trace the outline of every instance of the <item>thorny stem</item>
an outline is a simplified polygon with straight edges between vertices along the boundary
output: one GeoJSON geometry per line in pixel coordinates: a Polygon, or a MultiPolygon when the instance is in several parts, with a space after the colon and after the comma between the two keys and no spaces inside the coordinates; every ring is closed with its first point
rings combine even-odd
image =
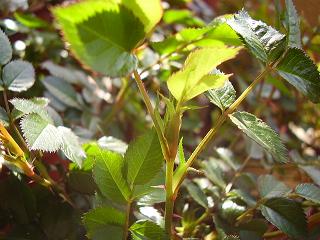
{"type": "Polygon", "coordinates": [[[242,102],[248,95],[257,84],[270,72],[272,68],[269,66],[267,66],[264,71],[261,72],[256,78],[248,87],[238,98],[226,111],[222,113],[213,127],[208,132],[193,152],[187,161],[184,167],[185,170],[178,180],[175,184],[174,189],[174,195],[176,195],[182,182],[185,177],[187,173],[187,169],[192,165],[199,155],[206,147],[216,134],[218,130],[221,127],[228,117],[228,115],[232,114],[238,107],[242,102]]]}

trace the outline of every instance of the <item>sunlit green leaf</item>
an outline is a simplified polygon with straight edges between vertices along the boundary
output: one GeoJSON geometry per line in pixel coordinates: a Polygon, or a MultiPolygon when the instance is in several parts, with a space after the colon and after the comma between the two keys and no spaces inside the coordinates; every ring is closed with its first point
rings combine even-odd
{"type": "Polygon", "coordinates": [[[217,106],[223,111],[231,105],[235,100],[236,96],[236,92],[231,83],[229,82],[231,81],[226,81],[224,85],[222,87],[215,89],[211,89],[206,92],[206,95],[211,102],[217,106]]]}
{"type": "Polygon", "coordinates": [[[168,80],[168,87],[172,95],[178,100],[182,102],[189,100],[206,91],[213,88],[218,88],[222,86],[229,76],[222,73],[214,74],[210,73],[212,70],[223,62],[233,58],[236,56],[240,49],[241,48],[233,48],[224,47],[220,48],[206,48],[200,49],[195,51],[190,54],[185,62],[183,69],[177,72],[171,76],[168,80]]]}
{"type": "Polygon", "coordinates": [[[95,165],[93,170],[94,176],[95,181],[103,195],[107,198],[113,201],[120,203],[125,203],[129,200],[131,192],[124,176],[123,175],[124,160],[122,156],[116,153],[105,150],[100,149],[98,154],[95,155],[95,165]]]}
{"type": "Polygon", "coordinates": [[[169,240],[169,239],[164,230],[160,226],[153,222],[146,220],[141,220],[136,222],[130,227],[131,234],[132,233],[133,240],[169,240]]]}
{"type": "Polygon", "coordinates": [[[271,61],[278,58],[280,54],[284,51],[285,36],[263,22],[252,19],[246,11],[241,10],[232,18],[226,22],[241,36],[243,40],[246,45],[255,56],[262,61],[265,62],[271,61]]]}
{"type": "Polygon", "coordinates": [[[29,99],[13,98],[15,99],[11,99],[10,102],[15,108],[16,109],[24,114],[36,113],[36,114],[40,115],[43,119],[47,119],[49,122],[51,118],[49,117],[48,113],[45,109],[46,106],[48,105],[49,101],[47,98],[35,98],[29,99]]]}
{"type": "Polygon", "coordinates": [[[229,115],[232,122],[249,137],[256,142],[272,155],[276,161],[283,162],[287,162],[287,151],[280,138],[278,134],[260,119],[253,115],[249,113],[245,112],[239,112],[239,111],[229,115]]]}

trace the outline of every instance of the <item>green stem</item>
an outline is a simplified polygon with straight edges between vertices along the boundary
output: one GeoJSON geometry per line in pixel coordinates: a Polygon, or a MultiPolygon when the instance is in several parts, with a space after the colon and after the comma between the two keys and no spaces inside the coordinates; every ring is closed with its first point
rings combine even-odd
{"type": "Polygon", "coordinates": [[[149,113],[151,117],[155,128],[157,132],[162,149],[163,154],[165,159],[167,160],[168,158],[169,148],[166,140],[159,124],[154,113],[154,110],[151,102],[147,92],[145,88],[141,78],[138,72],[135,70],[133,73],[139,90],[142,96],[148,112],[149,113]]]}
{"type": "Polygon", "coordinates": [[[268,66],[267,66],[264,71],[261,72],[256,78],[248,87],[238,98],[226,111],[222,113],[213,127],[208,132],[193,152],[185,164],[183,174],[180,175],[178,179],[175,179],[174,186],[174,195],[176,195],[179,190],[180,186],[182,182],[186,176],[187,172],[187,169],[192,166],[192,165],[199,155],[206,147],[210,141],[214,138],[217,132],[226,120],[227,119],[229,114],[232,114],[249,94],[256,85],[273,69],[268,66]]]}
{"type": "Polygon", "coordinates": [[[166,162],[166,180],[165,184],[166,194],[165,213],[165,229],[169,237],[169,239],[171,239],[172,231],[172,225],[173,211],[174,205],[173,186],[173,176],[174,164],[174,160],[171,160],[166,162]]]}
{"type": "Polygon", "coordinates": [[[130,219],[131,205],[131,204],[130,200],[127,204],[126,208],[126,212],[125,221],[123,235],[123,240],[127,240],[129,231],[128,232],[130,219]]]}

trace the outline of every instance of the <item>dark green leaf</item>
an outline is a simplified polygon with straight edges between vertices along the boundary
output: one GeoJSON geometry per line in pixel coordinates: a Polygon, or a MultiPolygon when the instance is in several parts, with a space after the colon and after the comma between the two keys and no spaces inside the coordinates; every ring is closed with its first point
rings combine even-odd
{"type": "Polygon", "coordinates": [[[235,100],[236,96],[236,92],[231,83],[229,82],[231,81],[226,81],[223,87],[215,89],[208,90],[206,93],[206,95],[211,102],[217,106],[223,111],[231,105],[235,100]]]}
{"type": "Polygon", "coordinates": [[[301,41],[300,24],[300,20],[292,0],[286,0],[286,12],[288,36],[288,46],[292,47],[301,48],[301,41]]]}
{"type": "Polygon", "coordinates": [[[264,62],[272,61],[280,56],[284,50],[285,36],[263,22],[252,19],[246,11],[242,10],[232,18],[226,22],[241,36],[243,40],[246,45],[255,56],[259,59],[264,62]]]}
{"type": "Polygon", "coordinates": [[[316,103],[320,102],[320,77],[319,72],[316,65],[312,61],[301,49],[295,48],[289,48],[281,61],[277,66],[278,73],[286,80],[305,95],[313,102],[316,103]]]}
{"type": "Polygon", "coordinates": [[[90,211],[84,215],[83,220],[85,226],[88,232],[89,237],[94,240],[105,240],[107,235],[107,239],[114,240],[121,240],[123,233],[123,226],[125,222],[125,214],[113,208],[109,207],[101,207],[90,211]]]}
{"type": "Polygon", "coordinates": [[[160,226],[153,222],[146,220],[142,220],[134,223],[130,228],[131,233],[134,240],[169,240],[169,239],[165,232],[160,226]]]}
{"type": "Polygon", "coordinates": [[[248,136],[260,145],[275,158],[276,161],[283,162],[287,162],[287,151],[280,138],[277,133],[273,130],[261,120],[255,116],[249,113],[245,112],[239,112],[239,111],[229,115],[229,116],[233,123],[240,129],[248,136]]]}
{"type": "Polygon", "coordinates": [[[292,200],[287,199],[283,198],[272,198],[263,203],[261,207],[261,211],[264,217],[270,222],[282,231],[287,234],[291,237],[296,238],[304,238],[307,234],[307,226],[306,217],[302,208],[300,204],[292,200]]]}
{"type": "Polygon", "coordinates": [[[4,87],[12,91],[16,92],[20,92],[25,91],[32,87],[35,81],[35,72],[33,66],[28,62],[23,61],[19,60],[15,60],[6,65],[3,69],[3,73],[2,78],[4,87]]]}
{"type": "Polygon", "coordinates": [[[258,187],[261,197],[266,198],[280,197],[290,192],[292,190],[291,189],[271,175],[263,175],[258,178],[258,187]]]}
{"type": "Polygon", "coordinates": [[[302,197],[306,199],[314,202],[320,204],[320,188],[317,186],[313,184],[309,183],[305,183],[303,184],[299,184],[296,188],[295,190],[297,194],[298,194],[302,197]]]}
{"type": "Polygon", "coordinates": [[[12,48],[10,42],[8,38],[2,30],[0,28],[0,66],[5,64],[9,62],[11,60],[12,56],[12,48]]]}
{"type": "Polygon", "coordinates": [[[116,153],[111,152],[106,150],[99,149],[99,153],[95,155],[95,161],[96,159],[95,165],[93,170],[94,176],[95,181],[103,195],[107,198],[113,201],[120,203],[125,203],[129,200],[131,192],[124,176],[123,175],[124,160],[122,156],[116,153]]]}
{"type": "Polygon", "coordinates": [[[124,157],[125,161],[125,165],[127,172],[127,179],[130,186],[139,185],[144,184],[148,182],[158,174],[162,166],[164,161],[160,144],[156,132],[153,130],[145,134],[129,145],[124,157]]]}

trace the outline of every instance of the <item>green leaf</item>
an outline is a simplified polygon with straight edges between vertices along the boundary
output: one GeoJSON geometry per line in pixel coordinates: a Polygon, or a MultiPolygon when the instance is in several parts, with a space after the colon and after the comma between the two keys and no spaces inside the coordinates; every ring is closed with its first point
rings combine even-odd
{"type": "Polygon", "coordinates": [[[4,65],[10,61],[12,57],[12,48],[10,42],[8,38],[2,30],[0,28],[0,66],[3,65],[4,65]]]}
{"type": "Polygon", "coordinates": [[[130,228],[130,233],[131,231],[133,240],[169,240],[169,239],[164,230],[160,226],[153,222],[146,220],[142,220],[135,222],[130,228]]]}
{"type": "Polygon", "coordinates": [[[146,184],[156,176],[160,171],[164,161],[160,144],[156,132],[153,130],[148,132],[129,145],[124,157],[125,163],[125,167],[127,171],[127,176],[128,182],[130,186],[146,184]]]}
{"type": "Polygon", "coordinates": [[[280,197],[292,191],[291,190],[291,189],[271,175],[263,175],[258,178],[258,187],[260,194],[262,198],[267,198],[280,197]]]}
{"type": "Polygon", "coordinates": [[[125,222],[125,214],[113,208],[109,207],[102,207],[91,210],[89,213],[84,214],[83,221],[88,233],[89,239],[98,240],[105,240],[107,235],[109,240],[121,240],[123,233],[123,226],[125,222]]]}
{"type": "Polygon", "coordinates": [[[71,107],[81,109],[81,108],[77,100],[77,97],[76,92],[70,84],[59,78],[51,76],[49,76],[42,80],[44,85],[52,95],[65,104],[71,107]]]}
{"type": "Polygon", "coordinates": [[[274,157],[275,160],[282,163],[287,162],[287,151],[280,138],[278,134],[260,119],[252,114],[245,112],[239,112],[239,111],[229,115],[232,122],[249,137],[256,142],[261,146],[274,157]]]}
{"type": "Polygon", "coordinates": [[[23,134],[26,139],[27,144],[30,150],[37,150],[53,152],[57,151],[60,147],[62,143],[62,138],[60,133],[56,127],[49,121],[43,118],[39,115],[34,113],[30,113],[21,119],[20,124],[23,134]]]}
{"type": "Polygon", "coordinates": [[[204,26],[205,24],[202,20],[194,16],[193,15],[191,11],[184,9],[182,10],[173,9],[165,11],[163,18],[163,21],[168,24],[174,24],[172,23],[179,24],[177,23],[184,24],[190,26],[204,26]]]}
{"type": "Polygon", "coordinates": [[[20,92],[25,91],[32,87],[35,81],[35,72],[33,66],[28,62],[27,62],[20,60],[15,60],[6,65],[3,69],[2,79],[4,87],[12,91],[16,92],[20,92]]]}
{"type": "Polygon", "coordinates": [[[204,193],[200,188],[199,186],[198,186],[194,183],[188,180],[189,181],[186,181],[184,185],[187,189],[191,197],[200,205],[205,208],[208,208],[208,202],[207,197],[204,193]]]}
{"type": "Polygon", "coordinates": [[[152,29],[161,18],[162,12],[159,0],[144,1],[138,0],[131,1],[123,0],[119,3],[112,1],[93,0],[91,1],[84,1],[64,7],[58,7],[53,9],[53,13],[61,28],[65,38],[71,45],[71,49],[75,56],[84,64],[94,70],[113,77],[124,76],[133,71],[137,66],[137,58],[131,53],[139,44],[144,39],[146,34],[152,29]]]}
{"type": "Polygon", "coordinates": [[[121,140],[111,136],[102,136],[98,141],[98,145],[102,148],[118,153],[124,155],[128,147],[127,143],[126,143],[121,140]]]}
{"type": "Polygon", "coordinates": [[[124,176],[123,175],[124,160],[122,156],[116,153],[105,150],[100,149],[95,158],[96,162],[93,170],[94,176],[95,181],[103,195],[107,198],[118,203],[125,203],[129,200],[131,192],[124,176]]]}
{"type": "Polygon", "coordinates": [[[309,176],[314,182],[315,183],[318,185],[320,185],[320,169],[314,166],[311,166],[299,165],[299,168],[303,169],[309,176]]]}
{"type": "Polygon", "coordinates": [[[237,55],[241,48],[233,48],[223,47],[221,48],[205,48],[195,51],[190,54],[185,62],[183,69],[177,72],[171,76],[168,80],[168,87],[172,95],[179,101],[184,102],[191,99],[204,92],[210,89],[215,88],[221,87],[227,79],[228,79],[229,75],[220,74],[209,74],[212,70],[223,62],[233,58],[237,55]]]}
{"type": "Polygon", "coordinates": [[[20,23],[27,27],[32,28],[44,28],[49,27],[49,24],[45,21],[40,18],[39,18],[36,16],[31,14],[27,14],[16,12],[14,14],[15,19],[20,23]]]}
{"type": "Polygon", "coordinates": [[[205,173],[206,177],[210,180],[216,185],[220,187],[221,189],[225,189],[226,188],[226,184],[223,177],[223,172],[219,165],[217,163],[218,160],[216,159],[210,159],[209,161],[205,161],[203,162],[203,166],[205,173]]]}
{"type": "Polygon", "coordinates": [[[297,48],[301,48],[301,41],[300,24],[300,20],[292,0],[286,0],[286,16],[288,35],[288,46],[297,48]]]}
{"type": "Polygon", "coordinates": [[[49,99],[40,97],[42,98],[37,98],[27,99],[15,98],[8,101],[15,107],[15,109],[25,114],[35,113],[39,115],[44,119],[48,121],[50,121],[51,118],[49,117],[48,113],[45,108],[48,104],[49,103],[49,99]]]}
{"type": "Polygon", "coordinates": [[[231,81],[226,81],[223,87],[222,87],[215,89],[211,89],[206,92],[206,95],[209,100],[223,111],[229,107],[231,106],[231,105],[235,100],[236,96],[236,92],[231,83],[229,82],[231,81]]]}
{"type": "Polygon", "coordinates": [[[317,186],[313,184],[309,183],[305,183],[303,184],[299,184],[296,188],[295,190],[297,194],[306,199],[316,203],[319,204],[320,204],[320,188],[317,186]]]}
{"type": "Polygon", "coordinates": [[[6,111],[3,107],[0,107],[0,121],[5,127],[9,126],[9,120],[8,115],[6,111]]]}
{"type": "Polygon", "coordinates": [[[71,129],[61,126],[57,128],[60,133],[62,140],[61,150],[70,161],[77,163],[81,168],[82,162],[83,160],[86,156],[79,142],[79,140],[77,136],[71,131],[71,129]]]}
{"type": "Polygon", "coordinates": [[[246,11],[242,10],[235,14],[233,18],[228,20],[227,22],[242,38],[242,39],[250,51],[259,59],[264,62],[268,62],[278,58],[284,50],[285,36],[263,22],[252,19],[246,11]]]}
{"type": "Polygon", "coordinates": [[[300,204],[292,200],[287,199],[283,198],[272,198],[263,203],[261,207],[261,211],[264,217],[283,232],[294,238],[304,238],[307,234],[307,226],[306,217],[302,208],[300,204]]]}
{"type": "Polygon", "coordinates": [[[320,102],[320,75],[316,65],[312,61],[301,49],[295,48],[289,48],[281,61],[277,66],[278,73],[286,80],[292,85],[309,98],[312,102],[316,103],[320,102]]]}

